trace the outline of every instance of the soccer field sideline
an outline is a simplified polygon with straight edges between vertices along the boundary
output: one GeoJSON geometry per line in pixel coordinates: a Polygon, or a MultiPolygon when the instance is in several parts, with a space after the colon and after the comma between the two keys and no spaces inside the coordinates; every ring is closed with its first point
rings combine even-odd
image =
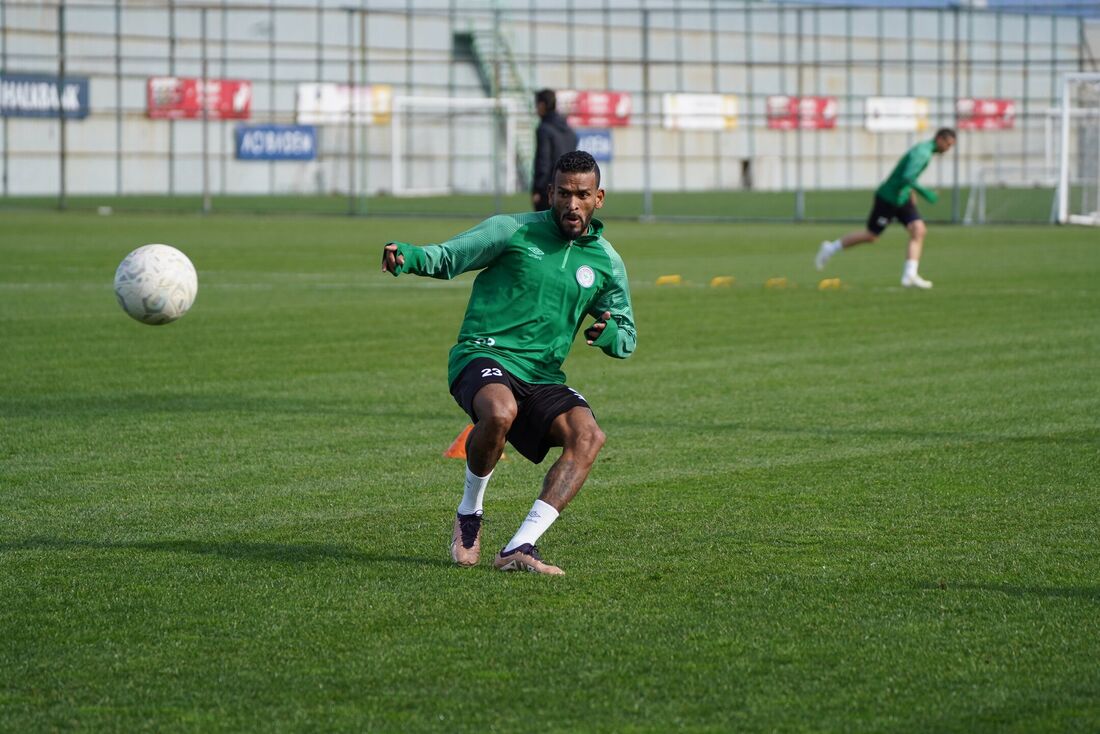
{"type": "MultiPolygon", "coordinates": [[[[851,225],[865,222],[874,196],[872,189],[820,189],[804,192],[802,211],[796,208],[796,194],[792,191],[744,190],[653,192],[651,211],[646,215],[645,197],[641,191],[623,191],[613,185],[600,216],[612,222],[636,222],[650,215],[660,222],[685,224],[726,223],[791,223],[800,218],[806,223],[851,225]]],[[[304,216],[353,216],[358,218],[431,219],[443,220],[468,217],[472,211],[488,216],[498,208],[502,212],[524,211],[531,204],[527,194],[509,194],[501,197],[473,194],[404,197],[384,196],[357,197],[350,201],[344,196],[307,194],[258,196],[240,195],[212,196],[211,213],[215,217],[259,215],[283,219],[304,216]]],[[[65,198],[64,209],[70,213],[131,217],[142,214],[202,216],[202,198],[194,195],[74,195],[65,198]]],[[[986,221],[990,224],[1031,226],[1048,224],[1054,195],[1052,188],[1016,187],[1001,189],[994,187],[984,192],[986,221]]],[[[925,220],[940,225],[965,218],[973,192],[967,185],[959,189],[957,212],[953,190],[945,186],[938,204],[920,203],[925,220]]],[[[18,214],[56,210],[61,206],[57,197],[15,196],[0,198],[0,211],[18,214]]]]}
{"type": "MultiPolygon", "coordinates": [[[[210,217],[8,214],[0,234],[0,383],[0,729],[194,730],[567,731],[1067,731],[1100,727],[1098,538],[1100,291],[1093,229],[931,227],[924,267],[937,286],[924,294],[899,289],[903,237],[892,229],[880,242],[813,270],[815,244],[837,233],[831,226],[608,224],[630,273],[639,329],[638,353],[615,362],[577,343],[564,369],[595,409],[610,440],[586,488],[545,538],[546,552],[569,576],[547,580],[451,567],[446,550],[462,465],[440,455],[466,420],[445,390],[445,361],[468,295],[469,276],[448,283],[394,279],[377,272],[380,244],[392,238],[435,242],[472,220],[210,217]],[[115,304],[109,281],[119,258],[145,242],[167,242],[187,252],[199,269],[199,300],[181,322],[157,328],[135,324],[115,304]],[[686,285],[657,287],[658,275],[681,273],[686,285]],[[706,287],[715,274],[736,277],[731,288],[706,287]],[[767,290],[769,277],[787,277],[798,287],[767,290]],[[824,277],[839,277],[846,289],[817,291],[824,277]]],[[[529,505],[543,474],[510,449],[487,495],[487,548],[503,542],[529,505]]]]}

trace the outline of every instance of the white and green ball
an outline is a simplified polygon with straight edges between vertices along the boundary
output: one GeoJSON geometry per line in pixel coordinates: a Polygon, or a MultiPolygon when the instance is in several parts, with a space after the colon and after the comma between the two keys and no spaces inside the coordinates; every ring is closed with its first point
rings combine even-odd
{"type": "Polygon", "coordinates": [[[197,273],[191,261],[179,249],[163,244],[149,244],[136,249],[124,258],[115,273],[114,288],[119,304],[128,315],[144,324],[159,325],[175,321],[184,315],[194,303],[197,293],[197,273]]]}

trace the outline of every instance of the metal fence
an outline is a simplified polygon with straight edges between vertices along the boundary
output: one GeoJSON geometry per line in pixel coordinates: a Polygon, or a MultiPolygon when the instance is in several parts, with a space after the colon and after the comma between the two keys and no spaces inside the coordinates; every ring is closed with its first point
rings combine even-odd
{"type": "Polygon", "coordinates": [[[296,4],[287,2],[145,3],[104,0],[57,4],[0,0],[0,64],[5,80],[52,80],[88,78],[86,117],[47,111],[33,118],[5,108],[0,134],[3,205],[16,206],[47,197],[63,208],[75,201],[195,201],[208,210],[231,198],[278,200],[280,209],[324,209],[323,201],[345,211],[453,211],[451,199],[394,198],[395,179],[459,193],[491,195],[494,209],[527,186],[533,122],[532,90],[539,88],[617,93],[630,98],[629,121],[605,128],[610,157],[601,164],[610,190],[634,193],[635,212],[644,216],[679,210],[703,216],[771,216],[790,219],[859,217],[861,211],[837,212],[835,191],[872,189],[906,148],[938,127],[959,124],[958,99],[1008,100],[1015,116],[1005,129],[962,130],[957,150],[927,173],[930,184],[953,191],[945,217],[960,220],[966,187],[996,165],[1026,172],[1049,170],[1052,159],[1049,111],[1056,107],[1061,74],[1096,69],[1097,26],[1081,18],[971,9],[823,7],[712,0],[607,0],[592,2],[518,0],[485,5],[453,0],[296,4]],[[235,145],[241,124],[289,125],[302,121],[301,96],[305,84],[384,89],[394,98],[509,99],[509,106],[467,108],[449,103],[394,118],[350,107],[345,118],[319,122],[312,160],[242,160],[235,145]],[[194,119],[156,119],[151,116],[152,77],[210,80],[246,80],[250,88],[248,120],[219,119],[204,103],[194,119]],[[919,98],[927,101],[926,131],[869,132],[867,97],[919,98]],[[736,100],[720,129],[668,125],[669,94],[723,95],[736,100]],[[833,100],[837,115],[827,129],[777,128],[768,101],[777,95],[833,100]],[[724,195],[751,191],[764,203],[733,211],[724,195]],[[508,128],[515,134],[515,146],[506,146],[508,128]]]}

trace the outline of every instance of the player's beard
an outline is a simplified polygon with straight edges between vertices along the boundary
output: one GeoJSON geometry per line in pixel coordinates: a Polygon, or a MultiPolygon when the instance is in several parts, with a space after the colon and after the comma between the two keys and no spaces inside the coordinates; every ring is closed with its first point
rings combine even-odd
{"type": "Polygon", "coordinates": [[[571,212],[565,211],[560,212],[555,212],[559,230],[563,236],[571,240],[581,236],[588,230],[592,215],[585,217],[583,213],[578,212],[579,221],[579,229],[574,234],[573,230],[578,224],[575,222],[567,222],[565,218],[571,212]]]}

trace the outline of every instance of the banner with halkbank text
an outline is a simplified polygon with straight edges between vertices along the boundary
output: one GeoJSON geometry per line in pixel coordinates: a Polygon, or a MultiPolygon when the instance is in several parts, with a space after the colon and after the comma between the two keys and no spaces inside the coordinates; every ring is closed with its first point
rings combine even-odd
{"type": "Polygon", "coordinates": [[[0,77],[0,117],[15,117],[57,118],[62,113],[66,119],[84,119],[90,114],[89,78],[72,76],[61,79],[52,75],[20,73],[2,73],[0,77]]]}

